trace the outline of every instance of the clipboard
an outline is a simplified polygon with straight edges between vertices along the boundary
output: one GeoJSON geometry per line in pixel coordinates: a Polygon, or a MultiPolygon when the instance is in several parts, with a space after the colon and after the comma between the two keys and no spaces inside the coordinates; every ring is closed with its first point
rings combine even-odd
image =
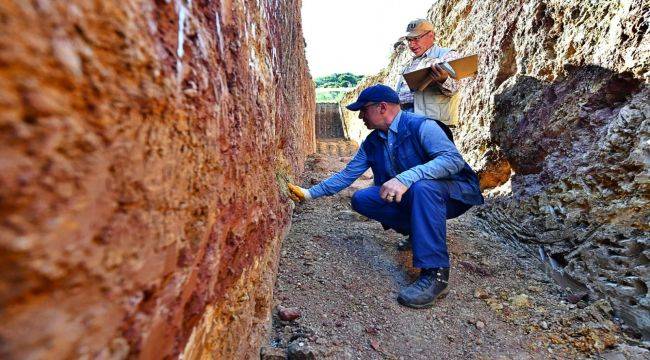
{"type": "MultiPolygon", "coordinates": [[[[451,77],[457,80],[475,75],[478,69],[478,55],[474,54],[444,63],[440,63],[439,65],[449,72],[451,77]]],[[[434,79],[431,78],[430,67],[416,70],[402,75],[412,91],[422,91],[428,87],[434,79]]]]}

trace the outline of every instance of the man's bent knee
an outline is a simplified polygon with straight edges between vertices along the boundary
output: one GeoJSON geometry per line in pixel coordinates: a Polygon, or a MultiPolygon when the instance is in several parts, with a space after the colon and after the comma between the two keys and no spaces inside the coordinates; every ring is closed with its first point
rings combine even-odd
{"type": "Polygon", "coordinates": [[[358,190],[352,195],[351,202],[351,206],[354,211],[359,212],[360,212],[360,208],[362,207],[362,200],[363,196],[361,193],[362,190],[358,190]]]}
{"type": "Polygon", "coordinates": [[[368,209],[373,206],[373,192],[377,192],[372,188],[367,188],[358,190],[354,193],[351,199],[351,205],[353,210],[367,216],[368,209]]]}

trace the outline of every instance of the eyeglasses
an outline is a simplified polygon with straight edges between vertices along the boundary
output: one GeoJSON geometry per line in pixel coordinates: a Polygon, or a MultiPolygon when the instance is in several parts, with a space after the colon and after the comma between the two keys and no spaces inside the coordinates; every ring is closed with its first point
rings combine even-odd
{"type": "Polygon", "coordinates": [[[428,31],[418,36],[412,37],[406,37],[406,41],[409,42],[413,42],[418,41],[425,36],[431,32],[432,31],[428,31]]]}
{"type": "Polygon", "coordinates": [[[370,103],[372,104],[368,104],[362,107],[361,106],[360,112],[365,112],[372,106],[380,105],[382,103],[370,103]]]}

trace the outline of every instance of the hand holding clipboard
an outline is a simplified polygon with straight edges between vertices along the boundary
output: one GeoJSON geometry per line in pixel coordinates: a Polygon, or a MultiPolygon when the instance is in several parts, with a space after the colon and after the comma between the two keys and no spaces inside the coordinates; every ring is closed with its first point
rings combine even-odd
{"type": "MultiPolygon", "coordinates": [[[[457,80],[474,75],[478,69],[478,55],[471,55],[466,57],[461,58],[447,62],[436,64],[449,73],[449,76],[457,80]]],[[[403,74],[405,80],[412,91],[422,91],[428,87],[435,79],[430,67],[429,67],[403,74]]]]}

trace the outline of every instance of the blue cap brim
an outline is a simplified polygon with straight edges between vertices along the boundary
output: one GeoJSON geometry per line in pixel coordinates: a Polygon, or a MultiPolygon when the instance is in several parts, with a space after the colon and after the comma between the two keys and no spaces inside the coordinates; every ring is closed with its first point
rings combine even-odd
{"type": "Polygon", "coordinates": [[[365,102],[361,102],[357,101],[346,106],[347,109],[351,111],[358,111],[367,103],[365,102]]]}

